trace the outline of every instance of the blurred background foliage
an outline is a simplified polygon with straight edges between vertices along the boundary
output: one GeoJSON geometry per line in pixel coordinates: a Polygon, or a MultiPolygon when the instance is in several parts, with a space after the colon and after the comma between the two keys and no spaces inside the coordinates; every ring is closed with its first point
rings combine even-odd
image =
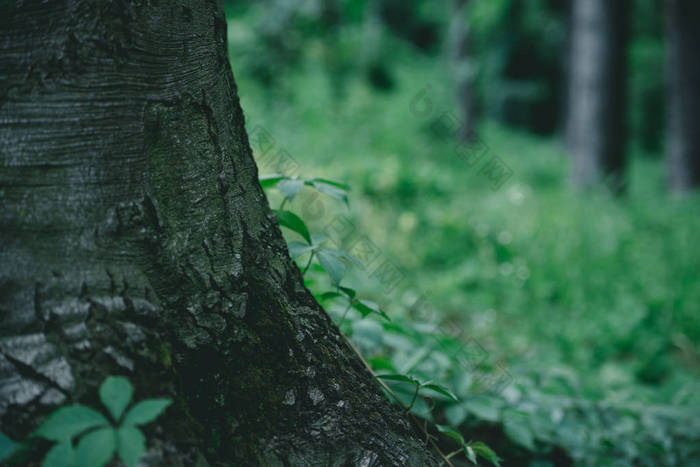
{"type": "MultiPolygon", "coordinates": [[[[625,196],[616,196],[602,183],[582,191],[569,187],[570,160],[563,143],[570,16],[570,3],[563,0],[471,0],[457,19],[451,2],[420,0],[262,0],[226,2],[230,56],[260,174],[291,171],[288,175],[323,176],[341,180],[351,186],[350,206],[302,193],[290,206],[319,233],[343,215],[376,247],[376,258],[399,266],[406,279],[391,289],[367,269],[357,268],[345,282],[382,306],[392,321],[350,315],[342,327],[375,368],[407,372],[450,384],[461,400],[457,404],[439,400],[432,414],[418,403],[413,412],[461,427],[465,437],[487,441],[509,465],[692,465],[700,460],[700,247],[700,198],[695,192],[679,197],[667,193],[663,160],[666,128],[664,3],[660,0],[635,0],[631,14],[627,77],[628,155],[625,196]],[[472,99],[477,120],[476,131],[488,154],[496,155],[512,169],[512,176],[496,191],[487,177],[455,155],[456,138],[436,131],[436,124],[444,114],[460,116],[451,34],[455,21],[464,21],[470,33],[472,99]],[[438,321],[459,329],[459,341],[477,343],[486,356],[475,366],[462,365],[425,330],[438,321]],[[479,386],[479,378],[504,368],[513,380],[498,391],[479,386]],[[287,165],[269,154],[282,152],[287,165]],[[262,132],[271,149],[258,142],[262,132]]],[[[308,281],[314,293],[328,289],[312,267],[308,281]]],[[[343,310],[328,302],[324,306],[337,321],[343,310]]],[[[270,203],[276,208],[282,200],[272,192],[270,203]]],[[[353,242],[337,242],[353,254],[353,242]]]]}

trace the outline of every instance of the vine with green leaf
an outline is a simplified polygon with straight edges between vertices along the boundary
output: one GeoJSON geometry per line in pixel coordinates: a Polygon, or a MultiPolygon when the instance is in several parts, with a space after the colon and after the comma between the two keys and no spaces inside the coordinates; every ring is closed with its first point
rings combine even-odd
{"type": "MultiPolygon", "coordinates": [[[[476,400],[460,400],[455,393],[465,395],[465,386],[459,382],[470,375],[453,362],[448,352],[440,352],[438,348],[458,347],[462,344],[447,335],[429,336],[414,322],[396,317],[392,320],[376,302],[360,297],[357,291],[343,283],[349,268],[363,265],[344,250],[327,246],[327,239],[320,235],[312,234],[304,221],[288,208],[303,188],[314,189],[349,206],[347,184],[323,178],[302,179],[276,174],[260,177],[260,185],[267,190],[277,189],[283,197],[276,212],[279,224],[297,234],[301,240],[287,242],[291,257],[297,261],[307,285],[327,310],[338,308],[336,323],[343,331],[346,341],[372,374],[388,398],[402,408],[425,436],[426,443],[430,444],[447,465],[452,465],[450,459],[461,454],[475,465],[479,456],[498,466],[501,458],[483,442],[467,441],[457,427],[465,407],[473,408],[476,400]],[[367,336],[362,340],[357,327],[342,325],[374,322],[381,330],[380,340],[392,341],[389,349],[374,345],[380,352],[366,359],[355,343],[367,348],[367,336]],[[309,278],[318,271],[330,279],[331,291],[309,278]],[[442,451],[448,439],[453,440],[457,448],[447,452],[442,451]],[[437,354],[441,357],[429,362],[428,356],[437,354]],[[354,344],[347,335],[357,338],[354,344]],[[366,318],[375,317],[380,324],[366,318]],[[434,381],[450,381],[445,385],[434,381]],[[447,386],[459,387],[458,392],[447,386]]],[[[145,450],[145,438],[137,427],[154,420],[171,402],[167,399],[146,400],[136,404],[124,415],[133,394],[130,383],[124,377],[108,377],[100,388],[99,395],[111,418],[85,406],[77,405],[59,408],[31,435],[30,439],[43,438],[55,443],[42,463],[47,467],[102,466],[116,455],[127,465],[136,465],[145,450]]],[[[28,443],[16,443],[0,433],[0,461],[9,458],[28,443]]]]}
{"type": "MultiPolygon", "coordinates": [[[[341,201],[349,207],[348,193],[349,188],[346,184],[326,178],[302,178],[276,174],[260,176],[260,184],[265,191],[277,189],[282,197],[279,207],[274,210],[280,225],[297,234],[303,241],[292,240],[287,243],[291,258],[296,261],[305,279],[306,284],[321,303],[342,303],[342,311],[336,324],[341,328],[346,321],[351,310],[356,311],[362,320],[373,315],[387,324],[391,320],[376,302],[359,297],[355,289],[341,285],[349,266],[364,267],[361,263],[343,249],[326,247],[327,240],[324,236],[311,233],[305,222],[296,214],[288,209],[301,191],[306,187],[341,201]],[[333,290],[318,291],[312,285],[306,274],[315,263],[330,277],[333,290]]],[[[475,465],[479,456],[499,467],[501,458],[483,442],[466,441],[458,429],[448,425],[427,422],[432,418],[429,414],[435,407],[434,398],[439,398],[456,403],[460,400],[449,388],[432,380],[425,380],[407,372],[385,372],[395,368],[383,358],[366,359],[346,335],[346,341],[364,363],[388,397],[410,415],[423,433],[427,442],[431,445],[446,464],[451,465],[450,458],[462,454],[475,465]],[[445,454],[437,443],[440,434],[455,441],[459,448],[445,454]],[[430,401],[427,417],[425,410],[417,410],[417,401],[430,401]],[[407,391],[410,397],[402,397],[407,391]]],[[[390,323],[392,329],[407,337],[415,330],[406,329],[399,323],[390,323]]],[[[424,351],[412,364],[417,364],[430,353],[424,351]]],[[[408,365],[406,369],[410,370],[413,365],[408,365]]]]}

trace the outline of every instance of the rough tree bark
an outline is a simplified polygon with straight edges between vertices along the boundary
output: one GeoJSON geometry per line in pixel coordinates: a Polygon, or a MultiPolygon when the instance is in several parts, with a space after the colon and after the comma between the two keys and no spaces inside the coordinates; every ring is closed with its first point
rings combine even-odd
{"type": "Polygon", "coordinates": [[[428,465],[436,463],[403,415],[383,397],[374,381],[307,290],[293,263],[259,184],[228,59],[224,15],[216,0],[56,0],[3,2],[0,7],[0,190],[0,427],[8,436],[23,439],[58,404],[73,402],[96,403],[96,387],[109,374],[125,374],[134,382],[137,397],[170,396],[177,402],[148,431],[147,465],[428,465]]]}
{"type": "Polygon", "coordinates": [[[574,0],[572,7],[572,27],[567,128],[567,145],[573,157],[572,181],[575,186],[584,187],[603,180],[616,192],[623,188],[626,137],[626,55],[629,15],[628,0],[574,0]]]}
{"type": "Polygon", "coordinates": [[[700,3],[694,0],[668,0],[668,33],[669,119],[668,147],[669,152],[668,167],[670,188],[675,192],[685,191],[700,186],[700,61],[697,54],[700,49],[700,28],[698,27],[700,19],[700,3]]]}

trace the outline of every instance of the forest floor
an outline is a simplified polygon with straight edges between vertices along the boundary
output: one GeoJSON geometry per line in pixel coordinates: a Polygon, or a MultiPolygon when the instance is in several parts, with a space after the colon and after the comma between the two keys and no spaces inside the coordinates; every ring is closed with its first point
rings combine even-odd
{"type": "MultiPolygon", "coordinates": [[[[245,61],[245,50],[231,56],[252,145],[262,174],[287,170],[302,177],[323,176],[343,181],[351,187],[349,208],[330,199],[297,198],[290,206],[318,232],[326,232],[339,218],[349,220],[356,238],[365,243],[365,261],[391,262],[404,279],[394,288],[368,268],[355,270],[344,283],[380,304],[394,322],[409,322],[415,331],[435,322],[451,322],[480,353],[479,370],[506,373],[511,380],[497,391],[478,391],[469,370],[454,363],[441,364],[441,355],[423,341],[373,317],[364,321],[353,315],[342,327],[374,366],[397,368],[449,384],[461,398],[459,404],[441,405],[431,414],[418,403],[413,411],[460,427],[474,438],[487,440],[507,461],[572,459],[582,464],[682,464],[700,455],[700,297],[698,233],[700,229],[700,196],[677,199],[666,193],[662,155],[633,153],[625,196],[616,199],[604,186],[578,193],[568,188],[568,159],[558,138],[542,138],[487,122],[478,129],[486,158],[474,164],[457,156],[455,140],[441,129],[440,120],[454,110],[451,83],[434,61],[412,58],[411,64],[393,69],[396,86],[388,92],[375,91],[359,76],[333,82],[321,64],[311,61],[284,74],[269,89],[236,63],[245,61]],[[513,174],[497,189],[482,165],[495,155],[513,174]],[[271,155],[284,150],[286,165],[280,167],[271,155]],[[423,295],[429,305],[410,306],[423,295]],[[261,134],[267,138],[270,153],[260,143],[261,134]]],[[[312,268],[308,283],[316,293],[324,290],[312,268]]],[[[330,314],[338,321],[342,311],[328,304],[330,314]]]]}

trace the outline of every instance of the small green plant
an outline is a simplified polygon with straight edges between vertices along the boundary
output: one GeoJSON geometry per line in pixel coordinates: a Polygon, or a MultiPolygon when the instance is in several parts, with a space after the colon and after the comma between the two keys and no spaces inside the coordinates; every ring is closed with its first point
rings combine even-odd
{"type": "Polygon", "coordinates": [[[502,460],[492,449],[482,442],[466,442],[460,432],[449,426],[435,424],[438,431],[454,439],[461,447],[445,456],[448,460],[463,451],[465,455],[473,464],[477,464],[477,456],[480,456],[487,460],[498,467],[500,467],[500,461],[502,460]]]}
{"type": "Polygon", "coordinates": [[[276,187],[285,198],[280,208],[281,210],[287,202],[291,202],[301,190],[305,186],[313,187],[317,190],[334,198],[343,201],[348,205],[349,203],[347,195],[349,187],[344,183],[329,179],[316,177],[304,179],[278,174],[270,174],[259,177],[259,181],[263,189],[267,189],[276,187]]]}
{"type": "MultiPolygon", "coordinates": [[[[127,466],[136,466],[143,453],[146,445],[144,433],[137,427],[154,421],[171,403],[171,399],[147,399],[135,404],[125,413],[132,399],[133,387],[127,378],[119,376],[111,376],[106,378],[99,389],[99,398],[109,413],[111,421],[101,413],[81,404],[62,407],[53,412],[35,432],[34,435],[55,442],[43,461],[43,467],[99,467],[111,460],[115,452],[127,466]],[[73,443],[74,438],[79,438],[76,447],[73,443]]],[[[0,444],[7,444],[0,439],[0,444]]]]}
{"type": "MultiPolygon", "coordinates": [[[[362,267],[361,263],[343,250],[324,247],[325,237],[312,234],[302,219],[294,213],[284,209],[305,186],[312,187],[349,205],[347,196],[348,186],[334,180],[314,178],[304,179],[277,174],[272,174],[260,177],[260,183],[263,189],[276,188],[284,197],[278,209],[274,210],[280,225],[298,234],[305,242],[291,241],[287,245],[291,256],[294,261],[308,254],[305,265],[300,267],[302,274],[306,274],[314,259],[329,276],[335,290],[316,294],[316,298],[323,303],[341,301],[345,303],[338,325],[343,325],[350,310],[358,311],[362,319],[375,315],[383,318],[385,323],[391,320],[378,304],[369,300],[358,298],[356,290],[341,285],[348,265],[356,265],[362,267]]],[[[456,440],[459,444],[459,449],[447,454],[442,453],[435,442],[435,436],[429,433],[426,421],[431,417],[416,410],[417,401],[430,398],[426,391],[431,391],[451,403],[459,403],[458,398],[449,388],[431,381],[424,381],[415,376],[396,371],[392,364],[381,358],[373,358],[367,365],[372,374],[379,369],[374,363],[380,361],[384,362],[382,369],[394,372],[374,375],[387,394],[411,416],[424,416],[424,423],[419,424],[430,442],[447,464],[451,465],[449,459],[463,452],[470,462],[477,465],[477,455],[498,466],[501,459],[483,442],[466,442],[458,430],[450,426],[436,424],[437,431],[456,440]],[[397,385],[397,389],[407,385],[411,386],[410,402],[404,402],[383,380],[392,382],[397,385]]],[[[412,364],[405,367],[407,371],[431,353],[424,346],[418,349],[419,358],[413,358],[412,364]]],[[[394,323],[391,328],[402,337],[409,338],[411,331],[398,323],[394,323]]],[[[360,358],[364,359],[358,350],[348,341],[360,358]]]]}
{"type": "Polygon", "coordinates": [[[410,410],[413,406],[421,389],[428,389],[443,395],[454,401],[458,401],[457,396],[444,386],[428,381],[424,382],[413,376],[402,374],[380,374],[376,377],[385,380],[389,380],[407,383],[415,387],[412,400],[406,408],[406,410],[410,410]]]}
{"type": "Polygon", "coordinates": [[[306,272],[315,258],[321,266],[329,275],[335,285],[339,285],[346,272],[346,264],[351,263],[359,265],[357,260],[344,251],[325,247],[325,237],[318,235],[311,235],[308,228],[302,219],[292,212],[283,208],[288,204],[292,202],[304,186],[312,187],[320,192],[349,204],[347,194],[349,187],[341,182],[323,178],[315,178],[301,179],[278,174],[273,174],[260,177],[260,183],[264,190],[275,187],[283,195],[283,199],[278,209],[274,210],[276,214],[280,225],[293,231],[301,236],[304,242],[291,241],[288,245],[292,260],[309,253],[308,260],[301,273],[306,272]]]}
{"type": "Polygon", "coordinates": [[[386,313],[380,308],[378,304],[372,301],[364,299],[358,299],[356,296],[356,292],[354,289],[337,285],[336,290],[323,293],[319,297],[323,302],[338,299],[345,299],[347,303],[340,321],[342,324],[350,309],[354,309],[359,312],[362,316],[364,318],[371,314],[376,314],[388,321],[390,321],[390,319],[386,313]]]}

